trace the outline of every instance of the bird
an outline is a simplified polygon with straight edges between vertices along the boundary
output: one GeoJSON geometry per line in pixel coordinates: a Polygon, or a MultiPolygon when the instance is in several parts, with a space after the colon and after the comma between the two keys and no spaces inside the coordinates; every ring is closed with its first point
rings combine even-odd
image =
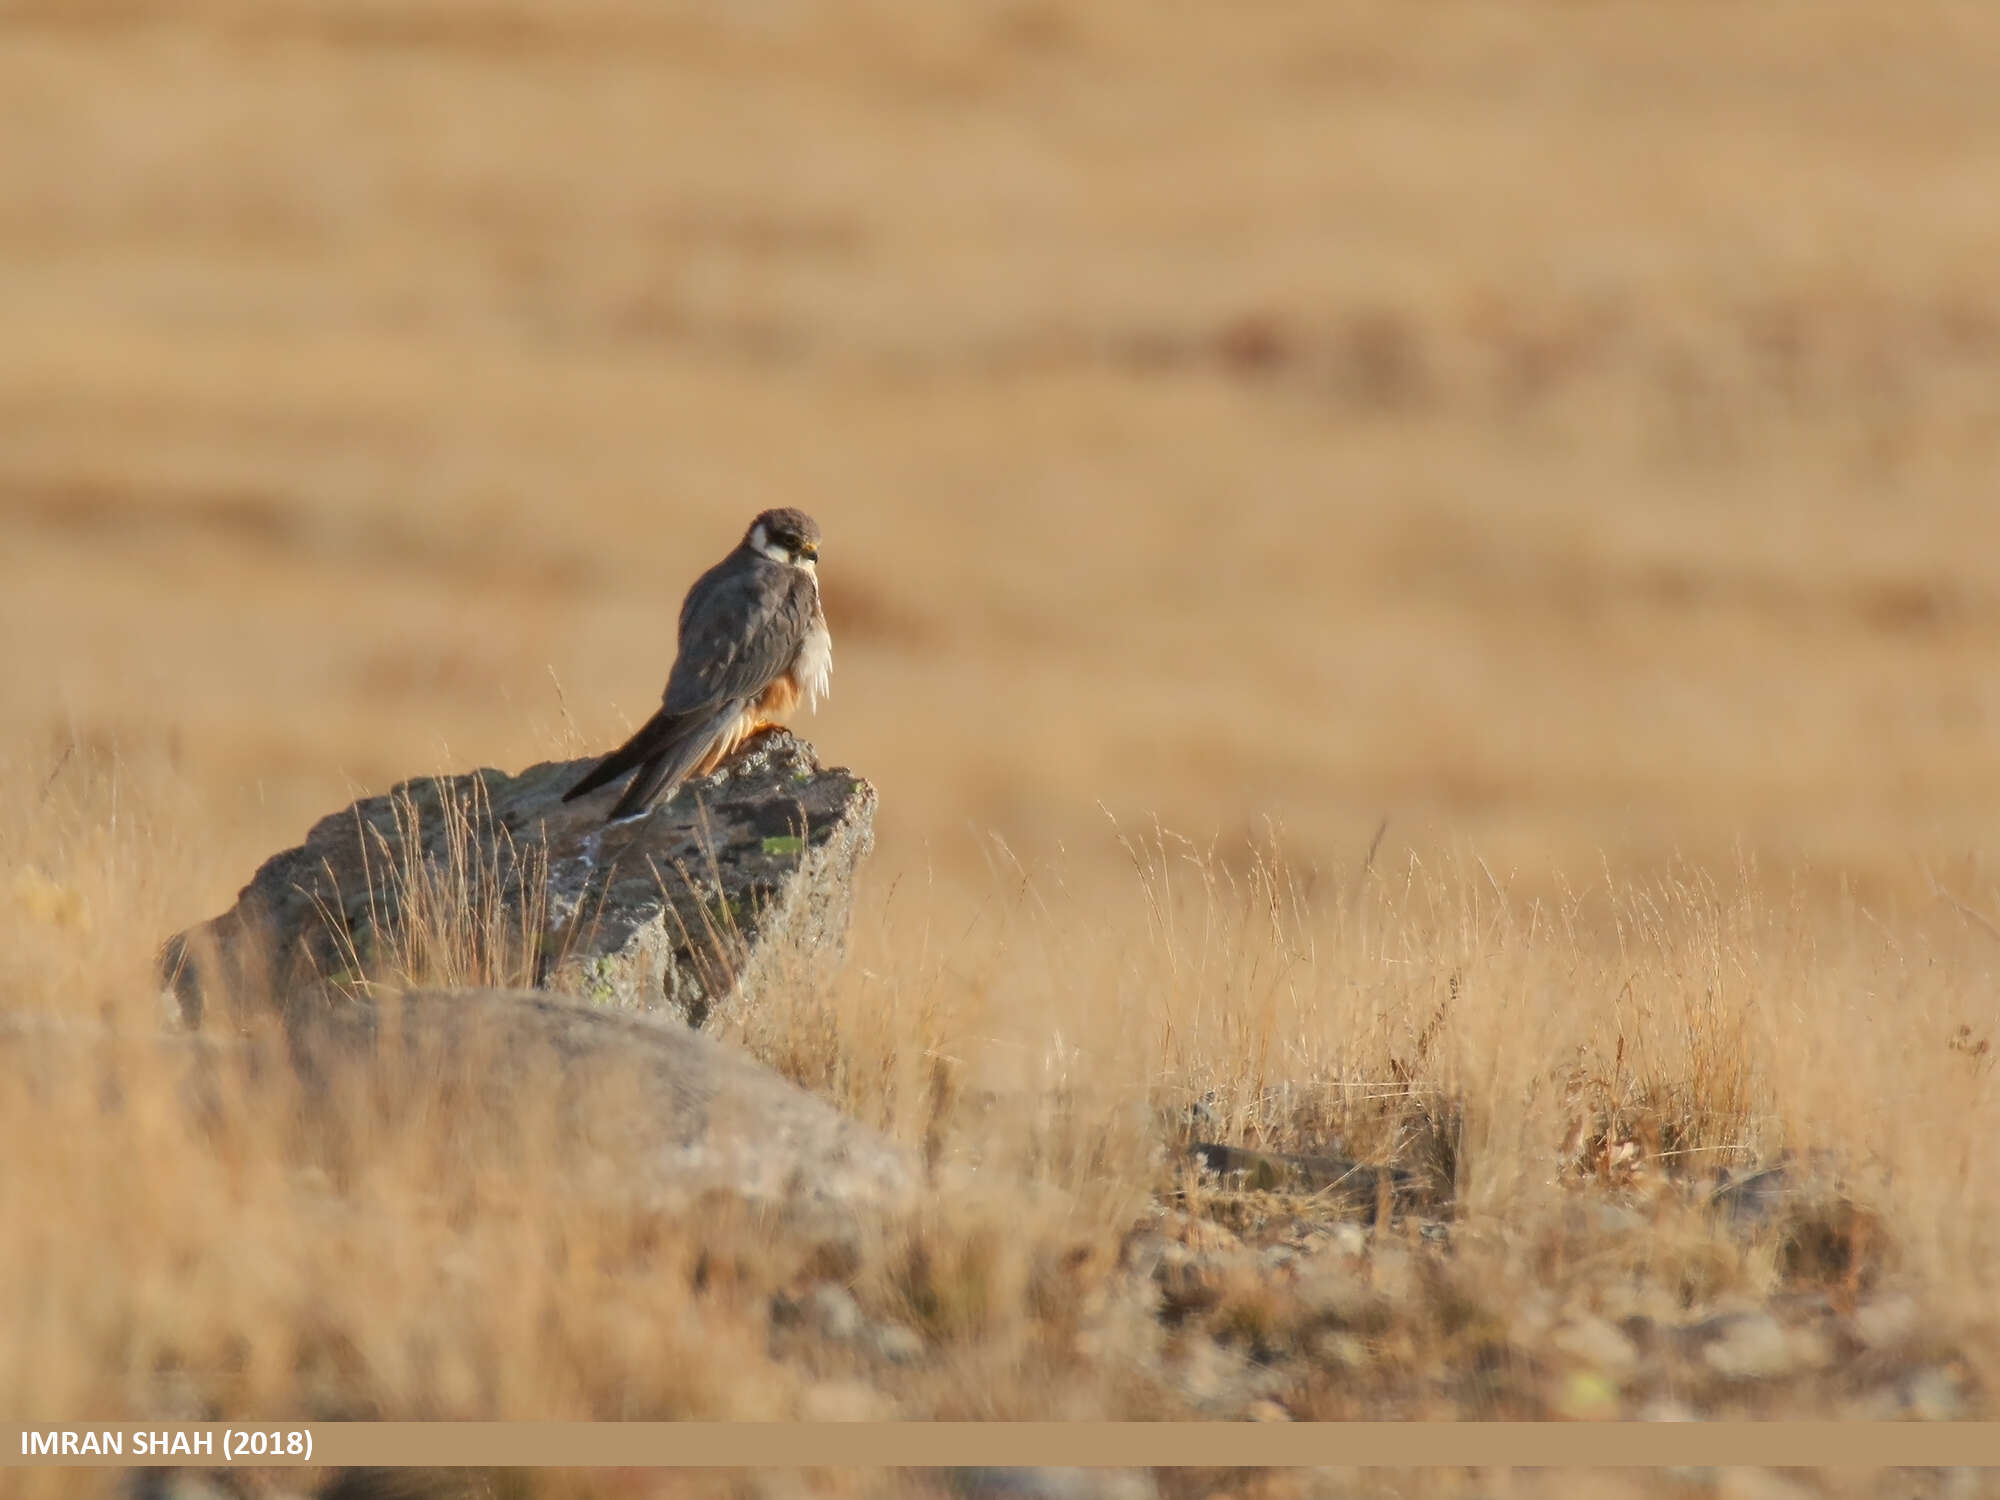
{"type": "Polygon", "coordinates": [[[804,699],[812,709],[829,691],[833,646],[821,603],[817,574],[821,534],[818,524],[799,508],[766,509],[754,518],[737,546],[691,585],[679,612],[677,653],[658,712],[563,794],[568,803],[636,770],[632,780],[607,816],[607,824],[641,816],[672,795],[689,776],[711,773],[747,739],[776,725],[804,699]]]}

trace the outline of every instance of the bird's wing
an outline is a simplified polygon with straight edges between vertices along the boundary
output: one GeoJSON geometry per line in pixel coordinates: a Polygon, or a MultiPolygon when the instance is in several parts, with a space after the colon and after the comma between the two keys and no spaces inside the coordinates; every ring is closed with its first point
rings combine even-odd
{"type": "Polygon", "coordinates": [[[761,557],[729,560],[702,576],[690,591],[682,609],[678,655],[663,697],[664,710],[673,715],[691,715],[733,699],[753,699],[791,665],[812,624],[815,589],[811,576],[761,557]]]}

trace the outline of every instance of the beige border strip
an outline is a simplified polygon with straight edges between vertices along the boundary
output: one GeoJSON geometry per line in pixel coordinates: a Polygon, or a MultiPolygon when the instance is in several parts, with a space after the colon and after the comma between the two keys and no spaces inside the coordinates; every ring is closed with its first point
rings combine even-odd
{"type": "Polygon", "coordinates": [[[812,1467],[845,1468],[1056,1465],[1124,1467],[1739,1466],[1817,1467],[2000,1466],[2000,1423],[1693,1422],[1689,1423],[1368,1423],[1336,1424],[1140,1423],[868,1423],[820,1424],[593,1423],[116,1424],[0,1427],[0,1466],[67,1464],[117,1466],[174,1465],[263,1467],[285,1462],[324,1466],[629,1467],[812,1467]],[[72,1456],[31,1454],[26,1434],[120,1434],[122,1454],[90,1451],[72,1456]]]}

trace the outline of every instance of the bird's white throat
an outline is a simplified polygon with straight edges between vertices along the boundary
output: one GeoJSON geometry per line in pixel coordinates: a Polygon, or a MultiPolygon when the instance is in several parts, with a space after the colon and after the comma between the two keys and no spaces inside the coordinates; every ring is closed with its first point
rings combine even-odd
{"type": "Polygon", "coordinates": [[[771,538],[761,521],[753,526],[749,541],[751,548],[774,562],[798,568],[816,577],[816,559],[797,557],[771,538]]]}

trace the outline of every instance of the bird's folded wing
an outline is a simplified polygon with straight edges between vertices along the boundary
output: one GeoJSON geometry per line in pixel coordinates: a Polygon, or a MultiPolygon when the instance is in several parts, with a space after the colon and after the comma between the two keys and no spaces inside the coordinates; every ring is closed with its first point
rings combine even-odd
{"type": "Polygon", "coordinates": [[[682,612],[678,656],[663,697],[664,708],[671,714],[692,714],[732,699],[753,699],[792,664],[811,626],[815,593],[813,580],[803,572],[759,559],[752,566],[722,566],[703,576],[689,593],[682,612]]]}

